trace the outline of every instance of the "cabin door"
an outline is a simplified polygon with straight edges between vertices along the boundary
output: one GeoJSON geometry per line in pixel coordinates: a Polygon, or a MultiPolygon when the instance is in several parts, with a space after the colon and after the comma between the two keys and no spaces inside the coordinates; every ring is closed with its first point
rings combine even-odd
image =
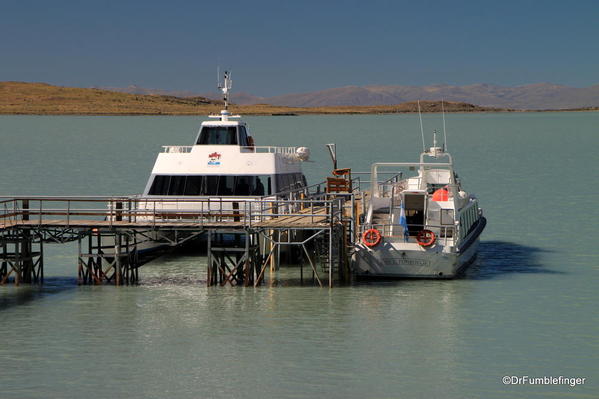
{"type": "Polygon", "coordinates": [[[424,229],[425,219],[425,210],[426,198],[425,194],[416,194],[404,193],[404,206],[406,217],[406,221],[408,225],[408,230],[410,235],[416,235],[420,231],[424,229]]]}

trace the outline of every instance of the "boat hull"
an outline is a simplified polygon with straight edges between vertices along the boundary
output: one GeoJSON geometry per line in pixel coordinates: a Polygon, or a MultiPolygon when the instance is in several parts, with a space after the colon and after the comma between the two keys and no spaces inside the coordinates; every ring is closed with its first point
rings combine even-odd
{"type": "Polygon", "coordinates": [[[455,252],[445,252],[443,246],[437,245],[427,249],[421,247],[417,244],[400,242],[383,242],[372,249],[365,246],[359,245],[353,257],[352,265],[355,276],[359,278],[417,278],[440,279],[451,279],[459,275],[475,260],[479,244],[479,238],[486,224],[486,220],[482,218],[479,225],[466,241],[461,249],[455,252]]]}

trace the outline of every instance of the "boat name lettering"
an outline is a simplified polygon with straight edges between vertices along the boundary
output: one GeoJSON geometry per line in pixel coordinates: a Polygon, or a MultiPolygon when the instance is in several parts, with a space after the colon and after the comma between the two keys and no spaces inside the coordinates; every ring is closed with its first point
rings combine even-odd
{"type": "Polygon", "coordinates": [[[390,265],[396,265],[423,266],[430,266],[431,262],[427,260],[419,259],[412,259],[392,258],[385,258],[387,259],[382,259],[383,263],[390,265]]]}

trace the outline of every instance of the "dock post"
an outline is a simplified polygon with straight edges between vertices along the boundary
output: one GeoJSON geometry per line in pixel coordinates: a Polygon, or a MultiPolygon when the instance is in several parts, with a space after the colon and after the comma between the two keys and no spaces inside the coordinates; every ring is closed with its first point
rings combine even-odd
{"type": "MultiPolygon", "coordinates": [[[[21,265],[20,269],[22,282],[28,284],[32,283],[32,277],[34,272],[33,268],[32,253],[32,240],[31,231],[27,230],[23,230],[22,235],[20,238],[21,240],[21,265]]],[[[24,200],[24,207],[26,202],[28,207],[28,201],[24,200]]],[[[29,217],[27,214],[27,218],[29,217]]]]}
{"type": "Polygon", "coordinates": [[[119,234],[115,232],[115,284],[118,286],[122,285],[121,284],[121,261],[120,254],[121,256],[120,245],[120,238],[121,240],[120,234],[119,234]]]}
{"type": "Polygon", "coordinates": [[[207,232],[208,237],[207,244],[207,271],[206,269],[207,277],[206,282],[208,287],[214,285],[213,279],[214,279],[212,267],[212,253],[211,249],[212,239],[212,230],[208,229],[207,232]]]}
{"type": "MultiPolygon", "coordinates": [[[[134,266],[133,273],[133,277],[135,284],[139,283],[139,270],[140,264],[138,248],[137,234],[134,230],[133,235],[133,246],[134,246],[132,258],[133,268],[134,266]]],[[[129,201],[129,203],[129,208],[131,205],[129,201]]]]}
{"type": "MultiPolygon", "coordinates": [[[[102,239],[102,235],[100,229],[97,232],[97,254],[96,261],[93,265],[95,268],[95,276],[96,276],[95,280],[97,284],[101,283],[105,277],[103,268],[104,266],[103,258],[102,239]]],[[[91,234],[89,236],[89,250],[90,254],[92,253],[93,243],[93,238],[91,234]]],[[[91,257],[90,260],[94,260],[91,257]]]]}
{"type": "Polygon", "coordinates": [[[278,244],[277,248],[276,259],[275,270],[279,270],[280,266],[281,254],[281,230],[277,230],[277,240],[278,244]]]}
{"type": "MultiPolygon", "coordinates": [[[[304,258],[303,254],[301,254],[300,259],[300,285],[303,285],[303,272],[304,262],[304,258]]],[[[300,244],[302,245],[303,248],[304,246],[304,244],[300,244]]]]}
{"type": "Polygon", "coordinates": [[[83,268],[82,253],[81,236],[79,236],[77,240],[78,244],[78,258],[77,262],[78,268],[78,284],[83,284],[84,282],[84,275],[83,268]]]}
{"type": "Polygon", "coordinates": [[[125,252],[127,256],[126,261],[124,265],[124,274],[123,272],[124,278],[124,282],[126,285],[130,285],[132,281],[130,277],[131,268],[131,264],[129,242],[129,235],[125,233],[125,252]]]}
{"type": "Polygon", "coordinates": [[[333,269],[333,230],[331,227],[329,230],[329,236],[328,257],[328,270],[329,288],[333,287],[332,273],[333,269]]]}
{"type": "Polygon", "coordinates": [[[38,278],[40,283],[43,283],[44,279],[44,251],[43,246],[44,248],[43,238],[40,234],[39,239],[39,246],[40,252],[39,250],[38,278]]]}
{"type": "Polygon", "coordinates": [[[250,283],[251,276],[250,275],[250,264],[251,266],[250,257],[250,242],[251,236],[249,230],[245,230],[245,260],[242,265],[243,269],[242,275],[243,277],[243,285],[247,287],[250,283]]]}
{"type": "Polygon", "coordinates": [[[15,262],[14,266],[15,270],[15,285],[19,287],[22,277],[22,266],[20,254],[20,244],[18,238],[17,238],[15,242],[15,252],[14,254],[15,258],[15,262]]]}
{"type": "Polygon", "coordinates": [[[7,244],[5,240],[3,239],[5,235],[1,235],[0,238],[0,244],[2,248],[2,252],[1,257],[2,261],[0,264],[0,282],[4,282],[8,274],[7,252],[7,244]]]}
{"type": "Polygon", "coordinates": [[[339,238],[340,251],[339,258],[339,265],[340,263],[339,272],[339,280],[345,283],[350,282],[350,278],[351,274],[349,265],[348,246],[348,235],[351,233],[344,224],[341,228],[341,235],[339,238]]]}
{"type": "Polygon", "coordinates": [[[331,201],[329,204],[329,232],[328,255],[328,270],[329,288],[333,288],[333,278],[332,280],[333,272],[333,235],[334,231],[333,226],[334,226],[333,221],[333,204],[331,201]]]}

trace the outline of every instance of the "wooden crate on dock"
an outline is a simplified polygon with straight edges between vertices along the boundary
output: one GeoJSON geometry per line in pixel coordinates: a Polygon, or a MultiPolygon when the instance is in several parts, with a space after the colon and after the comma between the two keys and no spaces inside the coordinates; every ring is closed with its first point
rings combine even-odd
{"type": "Polygon", "coordinates": [[[352,191],[351,170],[352,169],[346,168],[342,169],[336,169],[332,172],[335,177],[327,177],[327,193],[346,193],[352,191]]]}

